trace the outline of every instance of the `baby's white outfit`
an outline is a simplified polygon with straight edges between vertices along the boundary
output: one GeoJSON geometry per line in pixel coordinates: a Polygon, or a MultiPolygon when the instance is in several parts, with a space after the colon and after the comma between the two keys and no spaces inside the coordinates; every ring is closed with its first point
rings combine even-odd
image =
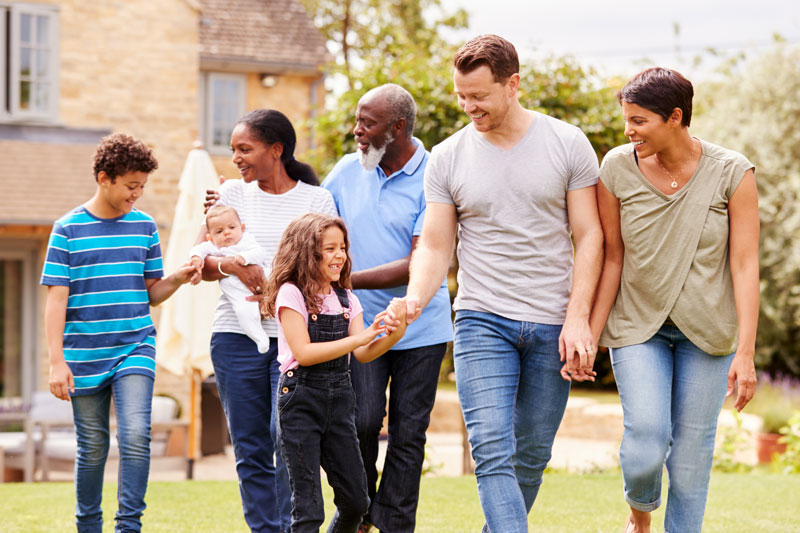
{"type": "MultiPolygon", "coordinates": [[[[256,344],[260,353],[266,353],[269,348],[269,338],[262,326],[258,302],[245,300],[253,294],[241,281],[237,276],[230,275],[219,280],[221,290],[225,293],[232,305],[240,325],[248,337],[252,339],[256,344]]],[[[218,247],[212,242],[206,241],[193,247],[190,252],[190,257],[198,256],[203,259],[207,256],[222,256],[226,257],[241,256],[245,259],[247,265],[256,264],[262,267],[265,277],[268,277],[270,267],[267,254],[264,249],[260,247],[253,236],[245,231],[239,242],[227,247],[218,247]]]]}

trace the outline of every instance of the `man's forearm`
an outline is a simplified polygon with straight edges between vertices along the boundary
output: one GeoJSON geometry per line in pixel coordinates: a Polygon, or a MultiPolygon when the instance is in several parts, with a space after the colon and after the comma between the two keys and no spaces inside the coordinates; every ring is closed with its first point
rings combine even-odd
{"type": "Polygon", "coordinates": [[[383,289],[396,287],[408,284],[409,280],[409,270],[410,256],[403,258],[381,265],[351,273],[351,279],[354,289],[383,289]]]}
{"type": "Polygon", "coordinates": [[[425,307],[435,295],[446,275],[449,268],[452,253],[452,249],[432,249],[423,244],[415,250],[411,260],[409,280],[407,295],[415,297],[419,300],[420,307],[425,307]]]}
{"type": "Polygon", "coordinates": [[[603,263],[603,237],[602,230],[598,229],[586,234],[576,244],[576,252],[573,273],[573,283],[567,310],[567,319],[575,319],[588,320],[590,315],[593,302],[603,263]]]}

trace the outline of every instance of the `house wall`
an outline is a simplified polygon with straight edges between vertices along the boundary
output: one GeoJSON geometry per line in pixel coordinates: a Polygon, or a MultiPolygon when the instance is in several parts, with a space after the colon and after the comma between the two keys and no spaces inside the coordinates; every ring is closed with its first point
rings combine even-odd
{"type": "Polygon", "coordinates": [[[164,229],[170,224],[177,193],[177,184],[184,161],[197,136],[198,30],[199,13],[186,0],[139,0],[132,2],[113,0],[60,0],[61,51],[61,83],[60,118],[65,125],[76,127],[102,127],[130,134],[152,146],[160,167],[151,175],[145,195],[150,213],[164,229]]]}
{"type": "MultiPolygon", "coordinates": [[[[134,2],[118,0],[27,0],[23,3],[57,5],[59,9],[60,90],[58,124],[72,128],[97,128],[126,133],[140,139],[153,148],[160,167],[150,176],[145,194],[136,206],[154,216],[158,224],[164,250],[168,241],[180,174],[186,157],[198,135],[198,33],[199,13],[188,0],[138,0],[134,2]]],[[[40,288],[38,305],[38,389],[47,389],[48,363],[43,317],[46,289],[40,288]]],[[[43,260],[49,228],[25,227],[4,227],[0,232],[7,236],[38,240],[43,260]]],[[[183,405],[188,405],[188,383],[184,380],[170,380],[162,387],[159,376],[157,387],[173,391],[183,405]]],[[[157,321],[158,308],[152,313],[157,321]]]]}
{"type": "MultiPolygon", "coordinates": [[[[259,73],[248,73],[246,84],[246,110],[263,108],[276,109],[284,113],[291,121],[295,129],[298,139],[294,157],[303,162],[303,155],[309,148],[311,144],[311,133],[309,122],[313,115],[312,102],[317,102],[320,109],[324,101],[324,86],[321,75],[315,76],[305,76],[290,74],[280,75],[275,86],[270,88],[265,88],[261,85],[259,73]],[[312,101],[312,94],[313,90],[317,91],[312,101]]],[[[227,178],[239,178],[238,171],[231,161],[230,156],[214,155],[212,159],[219,173],[227,178]]]]}
{"type": "MultiPolygon", "coordinates": [[[[59,29],[60,87],[58,124],[71,128],[107,129],[132,135],[152,147],[160,166],[150,177],[145,194],[136,206],[154,216],[159,226],[163,251],[167,247],[177,193],[177,185],[186,156],[199,135],[199,80],[198,3],[191,0],[27,0],[21,3],[58,5],[59,29]]],[[[268,89],[261,86],[258,73],[249,73],[247,81],[247,108],[269,107],[280,109],[288,115],[298,131],[297,155],[299,159],[309,146],[308,120],[312,114],[312,87],[317,91],[314,100],[322,105],[325,91],[320,76],[281,75],[276,86],[268,89]]],[[[37,307],[37,389],[47,390],[48,361],[43,318],[47,289],[39,288],[37,307]]],[[[159,368],[155,393],[167,393],[177,398],[187,414],[189,403],[189,381],[159,368]]],[[[0,226],[1,236],[37,241],[42,262],[50,227],[0,226]]],[[[214,156],[214,161],[220,173],[230,177],[239,177],[228,156],[214,156]]],[[[154,308],[153,317],[158,325],[159,309],[154,308]]]]}

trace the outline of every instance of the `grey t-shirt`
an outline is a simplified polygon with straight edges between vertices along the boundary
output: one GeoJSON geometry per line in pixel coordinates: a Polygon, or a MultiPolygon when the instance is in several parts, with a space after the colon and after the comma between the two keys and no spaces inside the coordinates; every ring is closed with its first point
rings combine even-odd
{"type": "Polygon", "coordinates": [[[459,291],[453,308],[487,312],[515,320],[559,325],[564,321],[572,280],[573,250],[567,212],[566,196],[568,191],[596,185],[599,173],[597,157],[585,135],[576,127],[540,113],[535,113],[534,120],[523,138],[512,149],[502,150],[484,139],[471,124],[433,148],[425,175],[425,194],[427,203],[455,204],[458,220],[459,291]]]}

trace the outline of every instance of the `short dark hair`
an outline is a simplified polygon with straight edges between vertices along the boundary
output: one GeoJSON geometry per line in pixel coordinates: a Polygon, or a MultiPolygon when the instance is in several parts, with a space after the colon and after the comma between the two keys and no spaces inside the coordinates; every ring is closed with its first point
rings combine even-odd
{"type": "Polygon", "coordinates": [[[130,172],[144,172],[149,174],[159,167],[151,149],[142,142],[122,133],[115,133],[102,138],[95,152],[93,169],[96,182],[100,172],[104,171],[112,181],[117,177],[130,172]]]}
{"type": "Polygon", "coordinates": [[[462,46],[456,53],[454,59],[454,66],[460,73],[467,74],[484,65],[489,67],[496,82],[504,82],[512,75],[519,72],[519,59],[515,47],[508,41],[496,35],[486,34],[473,38],[462,46]]]}
{"type": "Polygon", "coordinates": [[[297,181],[301,181],[313,185],[320,185],[313,169],[307,164],[297,161],[294,156],[296,145],[296,134],[290,120],[282,112],[272,109],[257,109],[247,113],[238,120],[236,124],[243,124],[260,140],[267,145],[278,143],[282,144],[283,150],[280,159],[289,177],[297,181]]]}
{"type": "Polygon", "coordinates": [[[676,107],[682,110],[682,125],[688,127],[691,121],[692,111],[693,88],[692,83],[681,74],[675,70],[658,67],[652,67],[641,72],[632,78],[617,94],[620,103],[626,102],[640,106],[661,116],[666,123],[676,107]]]}

